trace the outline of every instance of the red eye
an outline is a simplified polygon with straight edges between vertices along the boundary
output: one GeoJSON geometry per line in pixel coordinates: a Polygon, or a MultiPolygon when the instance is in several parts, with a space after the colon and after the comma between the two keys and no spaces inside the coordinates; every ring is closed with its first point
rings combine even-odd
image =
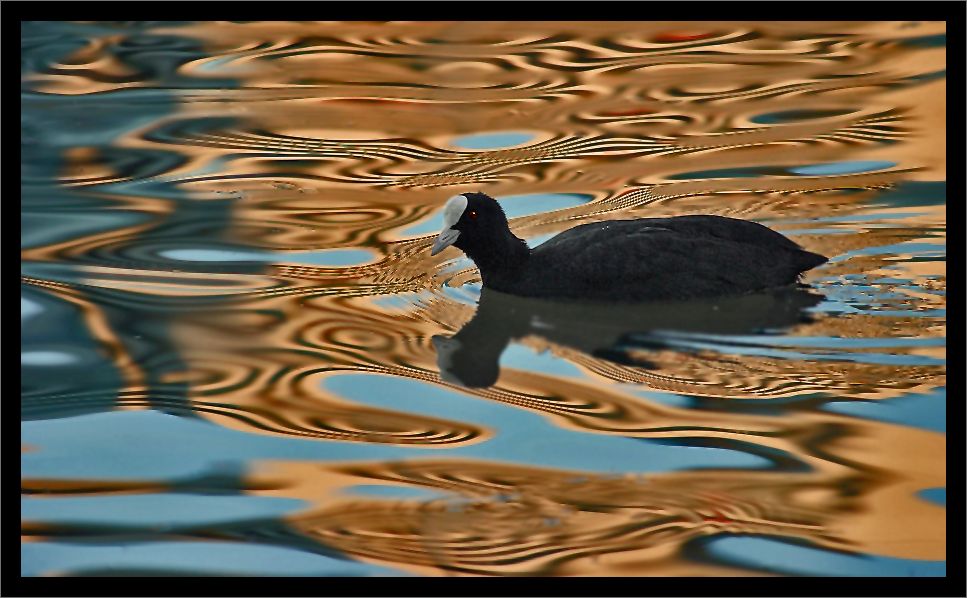
{"type": "Polygon", "coordinates": [[[472,220],[474,220],[478,217],[478,213],[475,211],[471,211],[468,213],[468,217],[472,220]]]}

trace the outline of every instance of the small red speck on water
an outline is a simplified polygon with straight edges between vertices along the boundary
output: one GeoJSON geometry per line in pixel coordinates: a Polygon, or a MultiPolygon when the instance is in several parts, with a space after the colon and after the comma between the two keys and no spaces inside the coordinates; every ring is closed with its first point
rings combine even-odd
{"type": "Polygon", "coordinates": [[[730,523],[732,520],[718,511],[713,511],[713,515],[709,516],[703,516],[703,519],[708,522],[723,523],[730,523]]]}

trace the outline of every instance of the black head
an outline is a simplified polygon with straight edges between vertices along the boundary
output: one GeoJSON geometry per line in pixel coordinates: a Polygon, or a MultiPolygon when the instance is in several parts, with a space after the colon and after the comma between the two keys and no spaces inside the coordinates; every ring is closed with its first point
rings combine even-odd
{"type": "Polygon", "coordinates": [[[469,254],[476,248],[483,248],[490,244],[501,242],[510,234],[507,218],[498,202],[486,194],[480,193],[466,193],[449,198],[444,207],[444,225],[431,250],[431,255],[435,255],[452,244],[469,254]]]}

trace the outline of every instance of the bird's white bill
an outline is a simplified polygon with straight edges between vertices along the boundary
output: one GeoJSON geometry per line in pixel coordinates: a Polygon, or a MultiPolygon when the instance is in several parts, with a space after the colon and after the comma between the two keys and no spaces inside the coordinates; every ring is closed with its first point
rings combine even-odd
{"type": "Polygon", "coordinates": [[[460,233],[460,231],[448,228],[439,234],[434,243],[431,250],[431,256],[437,254],[454,243],[455,243],[460,233]]]}

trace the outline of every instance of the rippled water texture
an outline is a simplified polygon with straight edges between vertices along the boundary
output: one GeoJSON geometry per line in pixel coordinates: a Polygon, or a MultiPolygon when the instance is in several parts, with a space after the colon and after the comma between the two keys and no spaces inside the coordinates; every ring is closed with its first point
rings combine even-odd
{"type": "Polygon", "coordinates": [[[945,575],[946,312],[945,31],[943,23],[86,23],[43,22],[22,26],[22,575],[195,574],[314,575],[945,575]],[[444,201],[456,193],[481,190],[501,200],[516,233],[533,245],[581,222],[705,212],[763,222],[832,260],[803,279],[813,290],[698,304],[599,309],[483,298],[474,266],[455,248],[429,256],[444,201]]]}

